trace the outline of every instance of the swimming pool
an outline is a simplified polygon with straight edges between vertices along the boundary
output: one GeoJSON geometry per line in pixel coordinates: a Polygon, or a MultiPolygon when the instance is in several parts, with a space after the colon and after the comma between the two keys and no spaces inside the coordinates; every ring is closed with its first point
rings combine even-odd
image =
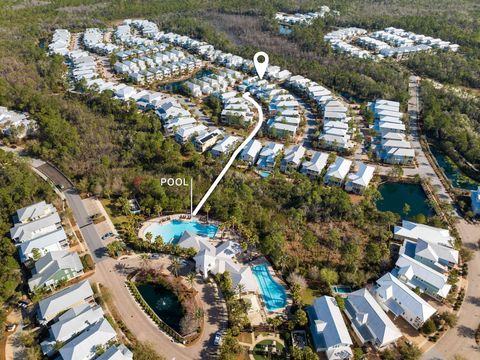
{"type": "Polygon", "coordinates": [[[337,294],[348,294],[352,292],[352,290],[350,286],[336,285],[331,287],[333,292],[337,294]]]}
{"type": "Polygon", "coordinates": [[[266,305],[268,311],[273,311],[282,308],[286,306],[286,293],[284,288],[273,279],[268,268],[265,264],[253,266],[252,270],[260,287],[260,291],[266,305]]]}
{"type": "Polygon", "coordinates": [[[218,230],[217,226],[212,224],[206,225],[202,224],[197,221],[192,221],[173,220],[163,223],[155,223],[149,226],[144,230],[144,234],[150,232],[152,235],[152,239],[154,240],[156,236],[160,235],[165,243],[175,243],[181,236],[185,231],[189,231],[197,234],[203,236],[207,236],[213,238],[218,230]]]}
{"type": "Polygon", "coordinates": [[[262,178],[266,178],[270,176],[271,174],[270,172],[266,171],[260,171],[259,174],[262,178]]]}

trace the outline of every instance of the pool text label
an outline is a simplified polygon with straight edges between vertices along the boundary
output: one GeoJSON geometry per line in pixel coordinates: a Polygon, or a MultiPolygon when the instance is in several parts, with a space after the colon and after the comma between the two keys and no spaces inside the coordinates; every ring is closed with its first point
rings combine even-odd
{"type": "Polygon", "coordinates": [[[187,182],[185,178],[161,178],[161,186],[167,185],[168,186],[188,186],[191,184],[187,183],[187,182]]]}

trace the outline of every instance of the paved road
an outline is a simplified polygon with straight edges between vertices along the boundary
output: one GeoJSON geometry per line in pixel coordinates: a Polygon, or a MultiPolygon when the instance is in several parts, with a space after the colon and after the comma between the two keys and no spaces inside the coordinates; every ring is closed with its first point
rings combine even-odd
{"type": "Polygon", "coordinates": [[[477,244],[480,238],[480,224],[471,225],[462,219],[458,223],[457,228],[465,246],[475,251],[475,258],[469,263],[468,286],[464,302],[458,314],[459,317],[457,326],[453,329],[451,329],[428,351],[423,355],[422,360],[453,360],[456,355],[461,355],[466,359],[480,359],[480,347],[476,345],[474,335],[476,329],[480,322],[480,256],[477,244]]]}
{"type": "Polygon", "coordinates": [[[105,245],[102,242],[101,237],[98,233],[95,226],[90,219],[84,204],[78,193],[75,189],[69,189],[64,192],[68,203],[73,212],[76,221],[84,239],[85,240],[95,262],[97,263],[107,258],[105,245]]]}

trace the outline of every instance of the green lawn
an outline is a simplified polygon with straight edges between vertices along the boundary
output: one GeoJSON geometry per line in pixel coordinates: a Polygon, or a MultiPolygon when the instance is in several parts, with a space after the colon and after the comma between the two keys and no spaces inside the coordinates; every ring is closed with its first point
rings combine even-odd
{"type": "Polygon", "coordinates": [[[304,304],[307,305],[311,305],[313,302],[315,298],[320,296],[323,294],[318,290],[313,289],[309,288],[307,288],[303,290],[301,296],[304,304]]]}

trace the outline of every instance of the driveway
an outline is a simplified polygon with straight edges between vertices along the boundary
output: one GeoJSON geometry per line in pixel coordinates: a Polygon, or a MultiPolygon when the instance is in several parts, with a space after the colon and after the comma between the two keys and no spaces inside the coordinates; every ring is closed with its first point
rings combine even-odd
{"type": "MultiPolygon", "coordinates": [[[[126,325],[140,341],[150,342],[156,351],[168,359],[182,360],[211,359],[216,358],[216,349],[213,345],[213,339],[215,332],[221,329],[226,329],[227,321],[227,313],[224,301],[221,294],[214,283],[205,284],[198,276],[194,286],[199,293],[201,302],[205,315],[204,330],[197,342],[188,347],[174,342],[161,331],[158,327],[142,310],[130,294],[125,284],[127,274],[135,268],[143,265],[142,261],[137,255],[124,260],[116,260],[109,258],[96,266],[96,271],[92,279],[102,284],[109,289],[116,308],[126,325]]],[[[165,255],[158,260],[149,260],[151,266],[157,267],[169,265],[169,260],[165,255]]]]}
{"type": "Polygon", "coordinates": [[[477,243],[480,238],[480,224],[471,225],[462,219],[458,223],[457,228],[465,246],[475,251],[475,256],[473,260],[469,262],[468,285],[464,302],[458,313],[458,323],[456,327],[450,330],[428,351],[422,357],[423,360],[438,360],[443,359],[447,360],[454,359],[455,355],[461,355],[466,359],[480,359],[480,347],[476,345],[474,336],[476,328],[480,323],[480,265],[479,252],[477,243]]]}

